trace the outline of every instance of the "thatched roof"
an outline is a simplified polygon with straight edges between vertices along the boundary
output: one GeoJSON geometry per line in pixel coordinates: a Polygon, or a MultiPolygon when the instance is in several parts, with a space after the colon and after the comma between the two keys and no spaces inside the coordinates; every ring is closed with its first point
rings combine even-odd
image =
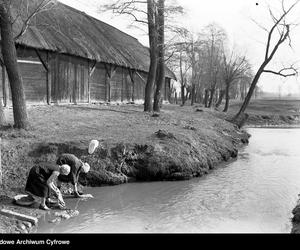
{"type": "MultiPolygon", "coordinates": [[[[17,40],[17,44],[29,47],[78,56],[101,62],[108,63],[129,68],[148,72],[150,62],[149,49],[141,44],[137,39],[109,25],[78,10],[61,3],[57,2],[53,7],[36,15],[32,20],[31,24],[25,34],[17,40]]],[[[20,17],[14,24],[14,30],[19,30],[23,23],[20,17]]],[[[43,0],[30,0],[31,9],[43,0]]],[[[166,76],[171,78],[176,79],[174,73],[167,69],[166,76]]],[[[20,9],[20,1],[16,0],[18,10],[13,9],[15,16],[20,9]]],[[[24,5],[22,10],[23,20],[28,13],[24,5]]]]}

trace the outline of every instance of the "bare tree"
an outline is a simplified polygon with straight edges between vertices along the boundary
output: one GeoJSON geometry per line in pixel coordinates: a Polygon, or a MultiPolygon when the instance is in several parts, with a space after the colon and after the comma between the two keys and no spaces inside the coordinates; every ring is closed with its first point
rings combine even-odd
{"type": "Polygon", "coordinates": [[[180,83],[181,99],[181,105],[185,105],[186,99],[186,93],[188,81],[187,80],[190,68],[191,68],[190,58],[188,54],[188,50],[189,44],[188,42],[189,32],[186,28],[181,27],[177,27],[173,31],[175,35],[170,43],[166,47],[166,53],[167,57],[166,62],[169,67],[175,72],[177,72],[178,79],[180,83]]]}
{"type": "Polygon", "coordinates": [[[165,0],[158,0],[157,20],[158,38],[158,61],[156,82],[156,86],[154,96],[153,110],[156,112],[160,112],[160,105],[161,93],[162,87],[165,81],[165,21],[164,17],[165,13],[164,8],[165,10],[165,0]]]}
{"type": "Polygon", "coordinates": [[[179,35],[177,39],[178,41],[174,43],[171,49],[173,57],[179,62],[177,75],[179,75],[178,79],[179,79],[181,85],[182,101],[182,105],[184,105],[187,98],[189,97],[191,100],[191,106],[196,102],[196,98],[199,93],[200,89],[200,80],[203,73],[203,61],[205,61],[203,58],[202,48],[203,42],[199,34],[195,34],[191,32],[184,28],[177,29],[178,35],[179,35]]]}
{"type": "Polygon", "coordinates": [[[33,18],[39,13],[49,7],[51,0],[41,0],[37,6],[32,6],[28,0],[26,1],[14,2],[10,0],[0,0],[0,18],[1,40],[1,50],[3,59],[3,63],[6,68],[10,85],[12,98],[14,122],[14,128],[28,128],[29,122],[26,105],[25,95],[21,76],[17,60],[17,53],[15,45],[16,40],[23,36],[27,30],[33,18]],[[14,24],[19,22],[22,23],[20,30],[16,32],[14,28],[14,24]],[[12,11],[13,7],[21,10],[13,17],[12,11]],[[27,6],[28,13],[22,12],[27,6]]]}
{"type": "Polygon", "coordinates": [[[106,11],[108,10],[118,15],[127,15],[133,18],[133,21],[143,26],[147,25],[148,29],[148,33],[150,50],[150,62],[149,71],[145,88],[145,94],[144,111],[148,112],[153,110],[153,107],[157,112],[160,109],[159,104],[162,84],[165,80],[165,65],[164,50],[165,46],[164,42],[165,38],[164,34],[166,26],[165,23],[165,18],[174,13],[182,13],[182,7],[175,5],[165,6],[165,0],[149,0],[145,1],[133,0],[117,0],[110,4],[102,5],[101,9],[106,11]],[[153,91],[155,85],[156,86],[155,99],[152,107],[153,91]],[[158,84],[155,84],[156,80],[158,84]]]}
{"type": "Polygon", "coordinates": [[[225,93],[224,91],[225,97],[225,108],[224,106],[223,112],[227,112],[229,107],[229,101],[230,97],[229,92],[231,86],[232,86],[233,82],[244,77],[245,72],[251,69],[251,67],[245,57],[241,57],[235,56],[232,51],[231,54],[229,58],[228,58],[225,53],[223,57],[224,65],[223,70],[223,74],[225,86],[225,93]]]}
{"type": "Polygon", "coordinates": [[[198,35],[197,39],[194,38],[194,34],[191,33],[190,36],[188,43],[187,52],[189,56],[191,72],[191,85],[190,89],[191,101],[191,106],[193,106],[196,101],[196,89],[200,82],[200,78],[202,71],[202,63],[201,52],[202,48],[201,47],[203,42],[198,35]]]}
{"type": "Polygon", "coordinates": [[[180,73],[180,81],[181,93],[181,97],[182,105],[185,105],[186,99],[185,90],[187,87],[187,75],[190,68],[190,66],[187,62],[187,58],[183,50],[181,50],[179,55],[180,73]]]}
{"type": "Polygon", "coordinates": [[[158,62],[157,49],[158,43],[157,22],[157,11],[156,4],[154,0],[147,0],[147,4],[148,26],[149,41],[150,47],[150,62],[149,71],[146,84],[145,91],[144,111],[148,112],[153,110],[152,109],[152,102],[153,88],[156,78],[157,68],[158,62]]]}
{"type": "Polygon", "coordinates": [[[226,44],[227,36],[225,30],[221,27],[214,23],[207,25],[204,30],[204,34],[207,38],[206,39],[206,45],[207,55],[209,59],[209,63],[207,66],[209,67],[207,71],[209,74],[209,94],[210,94],[208,102],[207,107],[211,107],[213,103],[213,100],[216,90],[221,74],[223,63],[222,61],[223,59],[224,48],[226,44]]]}
{"type": "Polygon", "coordinates": [[[191,106],[195,103],[203,100],[203,92],[205,92],[204,102],[206,107],[211,106],[216,95],[214,94],[217,88],[217,86],[221,84],[220,71],[221,73],[223,47],[226,43],[226,35],[224,30],[216,24],[212,24],[205,27],[202,33],[198,33],[196,34],[184,28],[177,29],[178,36],[177,38],[177,42],[173,43],[172,50],[172,54],[175,59],[179,61],[178,71],[179,79],[181,84],[182,100],[182,104],[184,105],[187,98],[191,99],[191,106]]]}
{"type": "Polygon", "coordinates": [[[242,119],[243,121],[243,115],[248,105],[253,94],[260,77],[264,73],[270,73],[284,77],[293,76],[297,74],[296,68],[292,65],[288,67],[284,67],[278,71],[274,70],[266,69],[266,67],[271,61],[281,45],[286,41],[291,41],[290,36],[291,27],[294,25],[286,20],[290,13],[299,2],[299,0],[295,1],[288,9],[286,9],[284,0],[281,0],[281,13],[279,17],[276,17],[270,7],[269,9],[269,13],[273,21],[273,25],[269,30],[261,26],[264,30],[268,33],[264,59],[256,73],[253,79],[250,87],[243,103],[239,111],[232,120],[235,123],[239,124],[242,119]],[[277,39],[274,34],[277,30],[278,35],[277,39]]]}

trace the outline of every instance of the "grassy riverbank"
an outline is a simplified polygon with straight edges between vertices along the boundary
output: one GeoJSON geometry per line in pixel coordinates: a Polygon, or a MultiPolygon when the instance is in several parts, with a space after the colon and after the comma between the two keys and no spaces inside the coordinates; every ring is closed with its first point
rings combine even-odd
{"type": "MultiPolygon", "coordinates": [[[[204,108],[200,105],[182,107],[174,105],[165,105],[159,117],[143,112],[143,107],[139,105],[68,105],[66,106],[31,106],[28,110],[32,126],[28,131],[17,131],[8,126],[0,131],[2,139],[2,156],[3,188],[0,193],[0,208],[7,208],[30,215],[41,216],[46,212],[35,209],[28,209],[11,205],[12,198],[15,194],[24,193],[24,187],[29,169],[34,165],[44,161],[54,161],[60,153],[73,153],[91,164],[91,171],[86,175],[79,176],[81,184],[91,186],[114,185],[136,181],[183,180],[201,176],[208,173],[222,162],[237,157],[239,147],[248,142],[249,135],[224,119],[228,118],[224,113],[216,110],[204,108]],[[88,155],[87,148],[90,139],[98,139],[103,147],[97,149],[93,155],[88,155]]],[[[0,215],[0,232],[30,232],[31,229],[18,221],[0,215]]],[[[12,123],[12,110],[8,109],[6,113],[9,123],[12,123]]],[[[234,103],[229,114],[234,114],[237,103],[234,103]]]]}
{"type": "MultiPolygon", "coordinates": [[[[64,152],[73,153],[91,164],[91,171],[86,175],[81,175],[80,182],[84,185],[94,186],[113,185],[134,181],[183,180],[201,176],[208,173],[221,162],[226,161],[237,156],[238,148],[248,141],[248,135],[224,120],[217,117],[217,111],[196,107],[181,107],[173,105],[166,105],[159,117],[155,117],[148,113],[144,113],[142,105],[84,105],[80,106],[70,105],[66,106],[42,106],[30,107],[29,111],[32,127],[29,131],[17,131],[9,127],[1,131],[2,143],[2,160],[3,182],[2,199],[6,202],[1,202],[3,208],[9,206],[11,197],[17,193],[22,193],[25,184],[29,169],[35,164],[42,161],[54,161],[59,154],[64,152]],[[92,139],[98,139],[102,146],[92,155],[88,155],[87,150],[88,143],[92,139]]],[[[36,215],[43,213],[37,210],[14,207],[14,210],[36,215]]],[[[12,112],[8,109],[7,114],[8,120],[12,123],[12,112]]],[[[0,230],[8,231],[6,225],[0,230]]],[[[1,221],[5,220],[2,215],[1,221]]]]}

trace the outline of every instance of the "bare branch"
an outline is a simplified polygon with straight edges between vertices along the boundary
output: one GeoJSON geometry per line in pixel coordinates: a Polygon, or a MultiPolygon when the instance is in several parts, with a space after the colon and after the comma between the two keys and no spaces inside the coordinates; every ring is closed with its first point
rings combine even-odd
{"type": "Polygon", "coordinates": [[[287,67],[280,70],[276,72],[277,71],[269,70],[263,70],[264,73],[270,73],[284,77],[287,77],[294,76],[298,75],[298,70],[292,66],[288,67],[287,67]],[[287,71],[291,73],[283,73],[287,71]]]}
{"type": "Polygon", "coordinates": [[[273,50],[268,58],[265,60],[266,64],[271,61],[271,60],[279,47],[288,37],[289,35],[289,25],[287,25],[286,28],[286,32],[285,34],[281,34],[281,35],[277,43],[274,47],[273,50]]]}
{"type": "MultiPolygon", "coordinates": [[[[278,26],[281,22],[283,20],[299,1],[299,0],[296,1],[295,3],[290,6],[288,10],[285,10],[284,6],[282,7],[283,11],[283,13],[280,17],[279,19],[276,19],[273,14],[269,7],[269,10],[270,14],[273,19],[275,22],[271,29],[270,30],[268,36],[266,48],[265,59],[267,61],[269,57],[270,44],[271,42],[272,36],[274,29],[278,27],[278,26]]],[[[284,34],[282,37],[282,33],[279,42],[280,45],[287,37],[286,38],[284,34]],[[285,39],[282,41],[283,37],[285,39]]],[[[288,28],[288,29],[287,36],[289,32],[289,26],[284,23],[284,26],[288,28]]],[[[284,1],[282,1],[282,5],[284,5],[284,1]]],[[[277,48],[275,51],[276,52],[277,48]]]]}
{"type": "MultiPolygon", "coordinates": [[[[14,40],[15,40],[19,39],[22,35],[24,35],[28,28],[32,19],[38,14],[43,11],[47,9],[47,8],[52,2],[52,0],[42,0],[38,5],[28,16],[24,22],[22,27],[18,35],[15,36],[14,40]]],[[[27,5],[27,9],[29,8],[27,5]]]]}
{"type": "Polygon", "coordinates": [[[148,22],[143,20],[138,19],[132,12],[122,11],[123,12],[119,14],[125,14],[133,17],[135,22],[141,23],[144,24],[148,24],[148,22]]]}
{"type": "Polygon", "coordinates": [[[176,52],[174,49],[171,53],[164,61],[167,62],[173,57],[176,52]]]}
{"type": "Polygon", "coordinates": [[[255,19],[251,18],[250,20],[256,24],[256,25],[262,29],[267,32],[269,32],[265,27],[258,23],[255,19]]]}

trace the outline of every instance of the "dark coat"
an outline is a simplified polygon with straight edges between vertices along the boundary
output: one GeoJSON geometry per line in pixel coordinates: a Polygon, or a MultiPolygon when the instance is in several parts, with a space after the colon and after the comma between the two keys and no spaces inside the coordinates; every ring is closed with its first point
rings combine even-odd
{"type": "Polygon", "coordinates": [[[46,198],[50,196],[50,189],[47,184],[47,181],[54,171],[59,171],[59,170],[58,166],[43,164],[32,167],[31,169],[28,176],[25,188],[25,191],[29,192],[34,195],[40,197],[42,197],[46,198]]]}
{"type": "Polygon", "coordinates": [[[75,155],[71,154],[63,154],[59,156],[56,162],[56,164],[61,165],[65,164],[69,165],[71,169],[69,175],[66,176],[60,175],[58,178],[59,181],[67,183],[71,183],[74,185],[79,182],[78,181],[79,175],[83,164],[75,155]]]}

